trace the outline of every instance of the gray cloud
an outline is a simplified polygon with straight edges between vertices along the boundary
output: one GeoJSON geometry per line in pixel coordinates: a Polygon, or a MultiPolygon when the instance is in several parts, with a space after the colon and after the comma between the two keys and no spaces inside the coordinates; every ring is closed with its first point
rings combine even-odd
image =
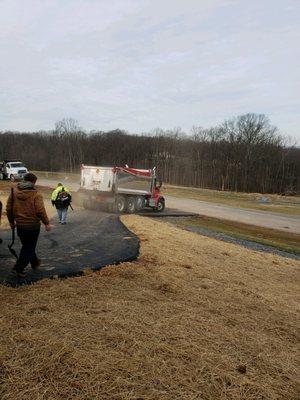
{"type": "Polygon", "coordinates": [[[230,0],[163,0],[129,0],[99,1],[95,0],[39,1],[0,0],[0,105],[0,129],[51,129],[58,118],[74,117],[87,129],[109,129],[117,127],[139,132],[157,127],[168,128],[179,125],[188,130],[193,125],[209,126],[237,114],[248,112],[266,113],[284,134],[300,137],[299,88],[300,53],[299,2],[291,0],[272,0],[245,2],[230,0]]]}

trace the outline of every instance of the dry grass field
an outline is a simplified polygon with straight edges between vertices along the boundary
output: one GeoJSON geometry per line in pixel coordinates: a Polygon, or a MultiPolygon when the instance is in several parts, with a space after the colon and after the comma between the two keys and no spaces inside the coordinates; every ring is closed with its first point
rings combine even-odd
{"type": "Polygon", "coordinates": [[[201,236],[158,221],[136,216],[123,216],[123,222],[141,238],[141,253],[138,262],[107,267],[96,273],[89,273],[85,276],[63,280],[46,280],[32,286],[14,288],[0,287],[1,314],[0,337],[0,397],[4,400],[50,399],[107,400],[212,400],[216,399],[247,400],[295,400],[299,398],[298,352],[299,336],[299,262],[273,255],[256,252],[201,236]]]}

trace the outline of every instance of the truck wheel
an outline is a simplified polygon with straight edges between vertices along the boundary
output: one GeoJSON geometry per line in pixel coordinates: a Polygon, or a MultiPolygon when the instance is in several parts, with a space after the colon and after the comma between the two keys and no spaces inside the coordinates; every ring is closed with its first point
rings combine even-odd
{"type": "Polygon", "coordinates": [[[128,197],[127,202],[127,209],[128,213],[132,214],[136,212],[136,201],[135,197],[128,197]]]}
{"type": "Polygon", "coordinates": [[[16,180],[15,179],[14,175],[10,175],[10,179],[12,182],[16,180]]]}
{"type": "Polygon", "coordinates": [[[0,173],[0,180],[4,180],[4,174],[2,173],[0,173]]]}
{"type": "Polygon", "coordinates": [[[126,200],[124,196],[118,196],[116,202],[116,211],[119,213],[124,213],[126,208],[126,200]]]}
{"type": "Polygon", "coordinates": [[[164,211],[165,207],[165,203],[164,200],[160,199],[159,199],[157,203],[157,207],[155,209],[156,212],[160,212],[164,211]]]}
{"type": "Polygon", "coordinates": [[[145,206],[145,198],[142,196],[137,196],[136,199],[136,211],[141,211],[145,206]]]}
{"type": "Polygon", "coordinates": [[[91,209],[91,201],[89,199],[85,198],[84,200],[83,198],[82,205],[85,210],[86,209],[91,209]]]}

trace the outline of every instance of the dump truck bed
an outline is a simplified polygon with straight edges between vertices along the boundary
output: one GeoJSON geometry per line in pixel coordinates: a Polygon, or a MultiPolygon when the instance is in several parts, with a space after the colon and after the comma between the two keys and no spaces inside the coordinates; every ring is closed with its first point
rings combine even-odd
{"type": "Polygon", "coordinates": [[[151,195],[153,182],[153,171],[151,170],[135,169],[123,167],[112,167],[90,166],[83,165],[81,171],[81,188],[88,190],[95,190],[102,192],[117,194],[147,195],[151,195]]]}

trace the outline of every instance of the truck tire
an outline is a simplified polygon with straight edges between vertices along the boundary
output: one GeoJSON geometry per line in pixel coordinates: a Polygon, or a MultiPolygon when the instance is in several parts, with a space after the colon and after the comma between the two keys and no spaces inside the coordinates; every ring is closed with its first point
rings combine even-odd
{"type": "Polygon", "coordinates": [[[10,177],[10,181],[14,182],[15,180],[14,174],[13,176],[11,173],[10,177]]]}
{"type": "Polygon", "coordinates": [[[136,199],[136,211],[141,211],[145,206],[145,198],[142,196],[137,196],[136,199]]]}
{"type": "Polygon", "coordinates": [[[116,212],[120,213],[124,213],[126,210],[126,198],[123,196],[118,196],[116,200],[116,212]]]}
{"type": "Polygon", "coordinates": [[[136,205],[136,201],[135,197],[132,196],[127,198],[127,203],[126,208],[128,213],[131,214],[135,213],[137,208],[136,205]]]}
{"type": "Polygon", "coordinates": [[[92,207],[91,208],[91,203],[90,199],[86,198],[84,198],[82,202],[82,205],[84,209],[90,210],[92,207]]]}
{"type": "Polygon", "coordinates": [[[165,201],[163,199],[159,199],[157,203],[157,207],[154,209],[156,212],[160,212],[164,211],[165,207],[165,201]]]}
{"type": "Polygon", "coordinates": [[[5,180],[4,174],[2,173],[0,173],[0,180],[5,180]]]}

